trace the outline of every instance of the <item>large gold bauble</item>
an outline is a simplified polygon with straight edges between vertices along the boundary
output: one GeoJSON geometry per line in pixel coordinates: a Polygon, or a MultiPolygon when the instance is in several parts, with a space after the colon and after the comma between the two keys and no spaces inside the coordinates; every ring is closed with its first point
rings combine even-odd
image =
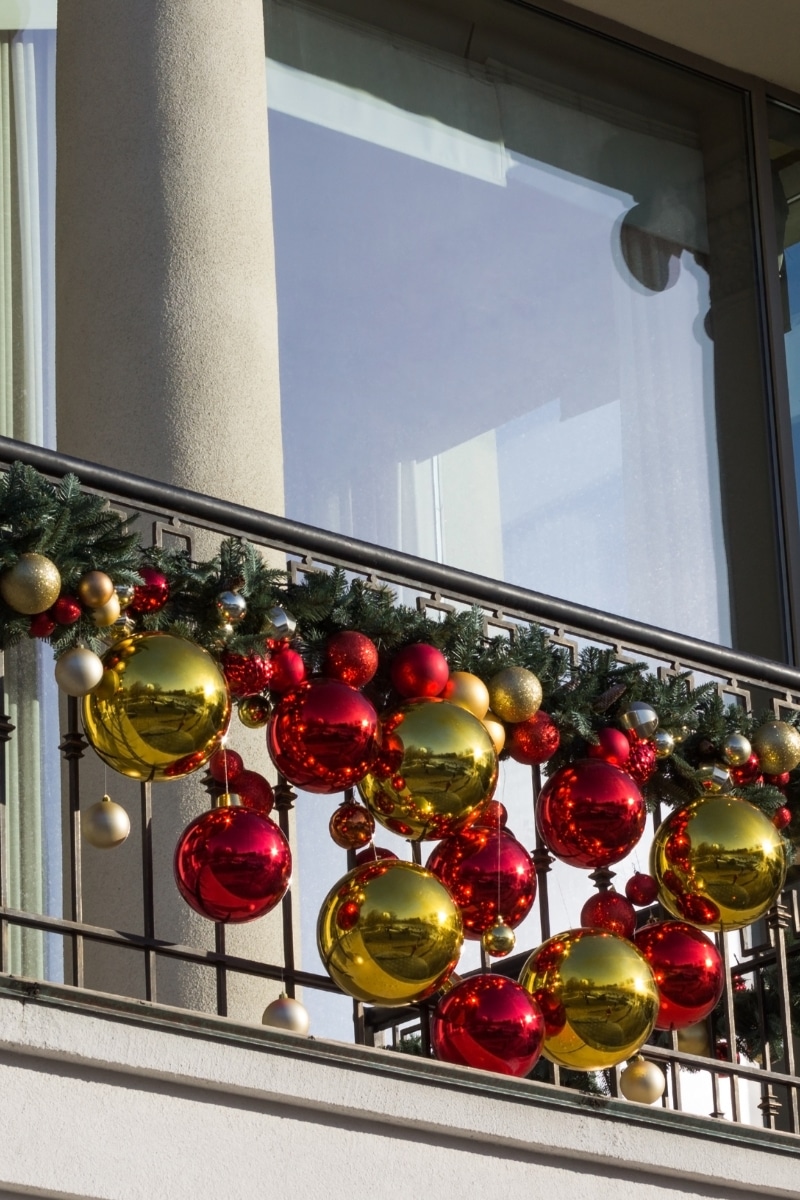
{"type": "Polygon", "coordinates": [[[230,700],[225,678],[209,653],[192,642],[165,633],[147,632],[126,637],[109,649],[103,657],[104,675],[95,692],[84,699],[83,714],[86,737],[101,758],[119,773],[139,780],[162,780],[182,777],[203,766],[225,738],[230,716],[230,700]]]}
{"type": "Polygon", "coordinates": [[[490,708],[495,715],[505,721],[512,723],[517,723],[528,719],[536,713],[541,705],[543,696],[541,683],[534,673],[523,667],[512,666],[503,669],[494,675],[489,683],[490,708]]]}
{"type": "Polygon", "coordinates": [[[472,713],[450,702],[433,698],[414,700],[404,705],[384,722],[384,748],[377,768],[358,784],[358,789],[376,820],[389,830],[409,839],[439,839],[453,832],[491,798],[497,781],[498,763],[492,740],[484,725],[472,713]]]}
{"type": "Polygon", "coordinates": [[[92,609],[99,608],[107,604],[111,599],[115,592],[114,584],[111,578],[104,572],[97,570],[92,570],[84,574],[79,581],[77,587],[78,597],[85,606],[92,609]]]}
{"type": "Polygon", "coordinates": [[[463,940],[462,918],[448,890],[432,873],[418,865],[398,860],[382,860],[357,867],[338,882],[325,898],[319,916],[317,934],[320,956],[332,979],[342,991],[360,1001],[388,1005],[406,1005],[432,996],[450,976],[458,960],[463,940]]]}
{"type": "Polygon", "coordinates": [[[668,816],[656,833],[651,850],[651,872],[658,881],[660,902],[671,914],[692,924],[711,930],[733,930],[749,925],[763,915],[775,901],[784,884],[787,867],[787,853],[785,841],[766,815],[747,801],[722,794],[707,794],[668,816]]]}
{"type": "Polygon", "coordinates": [[[489,708],[489,692],[483,681],[477,676],[471,673],[462,671],[452,671],[441,697],[468,710],[480,720],[484,719],[489,708]]]}
{"type": "Polygon", "coordinates": [[[758,757],[762,769],[766,774],[775,775],[794,770],[800,763],[800,731],[784,722],[778,720],[765,723],[756,730],[752,740],[752,748],[758,757]]]}
{"type": "Polygon", "coordinates": [[[537,999],[545,1019],[545,1037],[543,1052],[548,1059],[564,1067],[580,1070],[596,1070],[611,1067],[635,1054],[648,1038],[655,1024],[660,1002],[657,986],[649,965],[632,943],[609,932],[587,929],[576,929],[552,937],[536,950],[527,961],[520,976],[520,984],[537,999]]]}
{"type": "Polygon", "coordinates": [[[61,578],[59,570],[51,560],[39,553],[23,553],[15,564],[0,575],[0,594],[7,605],[18,613],[26,615],[36,615],[50,608],[58,598],[61,590],[61,578]]]}

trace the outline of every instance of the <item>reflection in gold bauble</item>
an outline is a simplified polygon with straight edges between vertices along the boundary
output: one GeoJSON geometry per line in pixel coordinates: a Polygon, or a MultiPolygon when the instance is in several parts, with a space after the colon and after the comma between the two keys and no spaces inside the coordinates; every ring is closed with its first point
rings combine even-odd
{"type": "Polygon", "coordinates": [[[787,850],[782,836],[765,814],[747,801],[722,794],[708,794],[673,813],[662,823],[655,836],[651,852],[651,872],[659,883],[659,900],[672,915],[709,930],[738,929],[750,924],[763,915],[776,899],[784,883],[787,866],[787,850]]]}
{"type": "Polygon", "coordinates": [[[452,670],[441,697],[468,710],[481,720],[485,717],[489,707],[489,693],[487,687],[479,677],[468,672],[452,670]]]}
{"type": "Polygon", "coordinates": [[[491,711],[497,716],[507,722],[516,723],[529,719],[537,712],[542,702],[543,695],[540,681],[534,673],[523,667],[512,666],[495,673],[488,685],[491,711]]]}
{"type": "Polygon", "coordinates": [[[506,738],[506,729],[504,723],[489,710],[483,718],[482,722],[490,735],[496,754],[500,754],[504,747],[506,738]]]}
{"type": "Polygon", "coordinates": [[[192,642],[166,634],[153,632],[132,635],[115,644],[103,657],[104,675],[96,691],[84,699],[83,711],[85,734],[93,747],[107,764],[124,775],[140,780],[160,780],[180,777],[200,768],[219,747],[227,730],[230,714],[230,700],[224,676],[210,654],[192,642]]]}
{"type": "Polygon", "coordinates": [[[659,993],[650,967],[638,950],[627,940],[605,931],[576,929],[552,937],[534,952],[523,967],[519,983],[537,999],[545,1019],[546,1031],[543,1052],[550,1060],[562,1066],[579,1070],[593,1070],[611,1067],[635,1054],[652,1032],[659,1009],[659,993]]]}
{"type": "Polygon", "coordinates": [[[397,860],[382,860],[355,868],[335,885],[324,901],[319,916],[317,933],[320,956],[333,980],[341,990],[358,1000],[379,1004],[404,1005],[429,997],[443,985],[457,963],[463,939],[461,916],[446,888],[433,874],[420,866],[397,860]]]}
{"type": "Polygon", "coordinates": [[[51,560],[40,554],[34,553],[23,553],[15,564],[0,575],[0,594],[7,605],[16,612],[26,615],[36,615],[51,607],[59,597],[61,586],[61,577],[57,567],[51,560]]]}
{"type": "Polygon", "coordinates": [[[758,757],[762,771],[767,774],[775,775],[794,770],[800,763],[800,731],[784,722],[776,720],[764,723],[756,731],[752,740],[752,749],[758,757]]]}
{"type": "Polygon", "coordinates": [[[637,1056],[625,1069],[621,1074],[619,1082],[622,1094],[628,1100],[646,1104],[652,1104],[663,1096],[666,1086],[666,1081],[663,1071],[653,1062],[644,1060],[641,1056],[637,1056]]]}
{"type": "Polygon", "coordinates": [[[384,721],[383,748],[378,765],[357,787],[377,821],[393,832],[410,839],[439,839],[453,832],[491,797],[497,780],[498,762],[491,738],[482,722],[465,709],[446,701],[428,698],[410,701],[384,721]]]}

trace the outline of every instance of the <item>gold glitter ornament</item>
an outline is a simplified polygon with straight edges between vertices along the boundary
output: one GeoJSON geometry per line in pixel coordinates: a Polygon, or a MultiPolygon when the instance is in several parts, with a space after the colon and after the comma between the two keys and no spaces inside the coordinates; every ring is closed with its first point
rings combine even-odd
{"type": "Polygon", "coordinates": [[[50,608],[58,598],[61,590],[61,578],[59,570],[53,562],[43,555],[36,553],[23,553],[15,564],[0,575],[0,595],[7,605],[16,612],[25,615],[36,615],[50,608]]]}
{"type": "Polygon", "coordinates": [[[514,666],[505,668],[494,675],[488,685],[491,711],[502,720],[511,723],[516,723],[529,719],[537,712],[542,702],[543,695],[540,681],[534,673],[522,667],[514,666]]]}
{"type": "Polygon", "coordinates": [[[763,772],[770,775],[777,775],[794,770],[800,763],[800,731],[779,719],[765,723],[757,729],[752,740],[752,750],[758,757],[763,772]]]}

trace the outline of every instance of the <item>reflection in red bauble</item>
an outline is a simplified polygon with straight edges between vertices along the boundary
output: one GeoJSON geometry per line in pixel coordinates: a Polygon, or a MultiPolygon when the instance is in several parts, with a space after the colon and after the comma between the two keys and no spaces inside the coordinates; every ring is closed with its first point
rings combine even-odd
{"type": "Polygon", "coordinates": [[[243,807],[223,807],[204,813],[189,825],[179,839],[174,856],[175,879],[181,895],[194,910],[211,920],[229,923],[250,921],[264,915],[278,904],[289,886],[292,865],[289,845],[277,825],[261,813],[243,807]]]}
{"type": "Polygon", "coordinates": [[[437,697],[442,692],[449,678],[449,666],[443,654],[435,647],[425,644],[412,644],[404,647],[396,653],[391,665],[391,677],[392,683],[398,693],[405,698],[437,697]]]}
{"type": "Polygon", "coordinates": [[[465,979],[453,987],[439,1000],[431,1020],[431,1040],[436,1057],[443,1061],[518,1077],[523,1077],[529,1074],[539,1057],[544,1037],[544,1020],[536,1001],[516,982],[498,974],[484,974],[465,979]]]}
{"type": "Polygon", "coordinates": [[[245,655],[226,652],[221,655],[221,666],[230,691],[233,696],[242,697],[257,695],[266,689],[270,682],[272,671],[271,659],[255,653],[245,655]]]}
{"type": "Polygon", "coordinates": [[[355,858],[356,865],[361,865],[382,860],[398,860],[398,856],[393,852],[384,848],[372,845],[364,848],[356,853],[355,858]]]}
{"type": "Polygon", "coordinates": [[[704,933],[680,921],[668,920],[643,926],[635,935],[633,941],[652,969],[660,995],[660,1005],[656,1027],[663,1030],[682,1029],[707,1017],[719,1001],[723,988],[723,965],[717,949],[704,933]]]}
{"type": "Polygon", "coordinates": [[[601,759],[616,766],[624,767],[630,755],[631,744],[625,733],[613,727],[604,727],[598,731],[598,744],[588,744],[587,751],[588,757],[601,759]]]}
{"type": "Polygon", "coordinates": [[[332,840],[343,849],[358,849],[367,845],[372,839],[375,828],[374,818],[367,808],[353,801],[345,801],[335,810],[330,819],[329,830],[332,840]]]}
{"type": "Polygon", "coordinates": [[[536,893],[536,875],[531,857],[522,845],[505,828],[488,828],[476,823],[442,840],[433,850],[426,865],[447,887],[462,915],[465,938],[476,939],[500,921],[512,928],[518,926],[531,909],[536,893]]]}
{"type": "Polygon", "coordinates": [[[537,765],[548,761],[558,749],[560,742],[559,728],[548,714],[539,709],[531,718],[510,726],[506,747],[512,759],[526,765],[537,765]]]}
{"type": "Polygon", "coordinates": [[[613,890],[609,890],[592,895],[581,910],[580,923],[582,927],[604,929],[626,939],[632,939],[636,926],[636,913],[630,901],[613,890]]]}
{"type": "Polygon", "coordinates": [[[356,784],[368,774],[379,752],[378,719],[374,707],[361,692],[337,680],[312,679],[282,698],[275,708],[267,729],[268,748],[274,764],[290,783],[306,791],[329,794],[356,784]]]}
{"type": "Polygon", "coordinates": [[[331,637],[327,644],[323,673],[326,677],[335,678],[356,688],[364,687],[374,676],[377,670],[379,661],[377,648],[369,637],[356,631],[343,631],[331,637]]]}
{"type": "Polygon", "coordinates": [[[251,770],[243,770],[237,775],[231,790],[238,795],[242,806],[259,811],[265,815],[270,813],[274,805],[274,793],[272,787],[267,779],[259,773],[251,770]]]}
{"type": "Polygon", "coordinates": [[[625,896],[636,906],[643,907],[654,903],[658,896],[658,883],[651,875],[641,872],[636,872],[627,882],[625,886],[625,896]]]}
{"type": "Polygon", "coordinates": [[[211,756],[208,762],[208,769],[211,776],[215,781],[225,786],[233,782],[241,773],[244,769],[244,762],[242,756],[234,750],[220,749],[211,756]]]}
{"type": "Polygon", "coordinates": [[[275,693],[282,694],[292,690],[301,684],[306,679],[306,670],[304,661],[300,653],[290,648],[286,647],[275,652],[270,661],[271,671],[269,682],[270,690],[275,693]]]}
{"type": "Polygon", "coordinates": [[[169,598],[169,584],[166,576],[154,567],[144,566],[138,569],[138,573],[143,582],[134,587],[133,599],[128,606],[128,612],[139,614],[151,613],[160,610],[167,602],[169,598]]]}
{"type": "Polygon", "coordinates": [[[551,852],[559,859],[573,866],[592,869],[610,865],[621,860],[636,846],[644,831],[646,810],[643,798],[636,783],[626,772],[601,759],[586,759],[563,767],[547,780],[538,798],[536,815],[539,831],[551,852]]]}

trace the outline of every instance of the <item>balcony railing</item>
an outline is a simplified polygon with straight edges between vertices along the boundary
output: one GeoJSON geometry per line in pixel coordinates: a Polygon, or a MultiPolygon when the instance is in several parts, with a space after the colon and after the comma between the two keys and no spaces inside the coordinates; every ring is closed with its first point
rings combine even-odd
{"type": "MultiPolygon", "coordinates": [[[[758,709],[769,703],[776,714],[800,707],[800,671],[414,557],[5,439],[0,438],[0,466],[20,459],[54,480],[74,471],[86,488],[106,497],[115,508],[139,515],[139,529],[158,545],[176,539],[190,547],[198,540],[241,535],[270,553],[272,563],[283,557],[296,577],[337,567],[371,585],[389,585],[422,611],[436,613],[471,606],[483,611],[486,633],[512,636],[516,627],[533,621],[546,628],[552,641],[575,655],[587,644],[609,649],[622,661],[644,661],[661,676],[689,671],[697,681],[713,682],[726,700],[758,709]]],[[[80,812],[87,801],[82,785],[87,745],[80,725],[78,700],[62,701],[61,726],[64,899],[61,913],[52,916],[41,902],[12,902],[8,871],[7,760],[10,741],[18,735],[7,715],[9,696],[5,682],[0,725],[0,973],[8,980],[14,966],[11,945],[19,930],[33,930],[61,947],[62,978],[72,989],[73,1003],[97,1004],[83,957],[87,944],[103,945],[141,956],[143,985],[138,1000],[160,1002],[159,977],[165,963],[200,966],[214,972],[217,1015],[227,1017],[229,988],[234,977],[280,981],[289,993],[338,992],[331,979],[320,971],[301,969],[297,953],[300,897],[291,889],[281,904],[282,956],[267,962],[230,951],[224,924],[215,925],[214,946],[177,944],[159,935],[154,860],[152,784],[139,785],[142,905],[135,929],[118,929],[88,923],[84,920],[80,812]]],[[[800,949],[800,908],[796,891],[789,887],[762,922],[740,933],[715,936],[727,980],[721,1003],[708,1022],[706,1055],[682,1050],[677,1034],[661,1035],[645,1047],[646,1057],[662,1065],[668,1084],[662,1108],[682,1111],[688,1083],[705,1089],[708,1115],[800,1136],[800,1119],[792,1013],[797,1004],[790,986],[792,959],[800,949]],[[735,993],[743,988],[751,992],[761,1017],[761,1037],[748,1062],[737,1050],[735,993]]],[[[365,1045],[390,1045],[430,1057],[429,1004],[388,1011],[354,1003],[354,1040],[365,1045]]],[[[538,837],[531,849],[538,877],[536,937],[514,958],[480,966],[514,976],[536,943],[559,931],[550,927],[552,857],[538,837]]],[[[291,813],[298,796],[286,780],[278,780],[275,815],[286,836],[293,835],[291,813]]],[[[536,1077],[556,1090],[565,1086],[558,1067],[542,1063],[536,1077]]],[[[620,1067],[614,1069],[598,1084],[616,1097],[620,1067]]],[[[608,889],[613,871],[595,871],[594,886],[608,889]]],[[[539,768],[531,768],[531,805],[541,784],[539,768]]],[[[410,843],[409,857],[421,862],[419,842],[410,843]]],[[[302,863],[304,848],[300,839],[294,853],[302,863]]],[[[55,976],[42,971],[42,987],[55,976]]]]}

